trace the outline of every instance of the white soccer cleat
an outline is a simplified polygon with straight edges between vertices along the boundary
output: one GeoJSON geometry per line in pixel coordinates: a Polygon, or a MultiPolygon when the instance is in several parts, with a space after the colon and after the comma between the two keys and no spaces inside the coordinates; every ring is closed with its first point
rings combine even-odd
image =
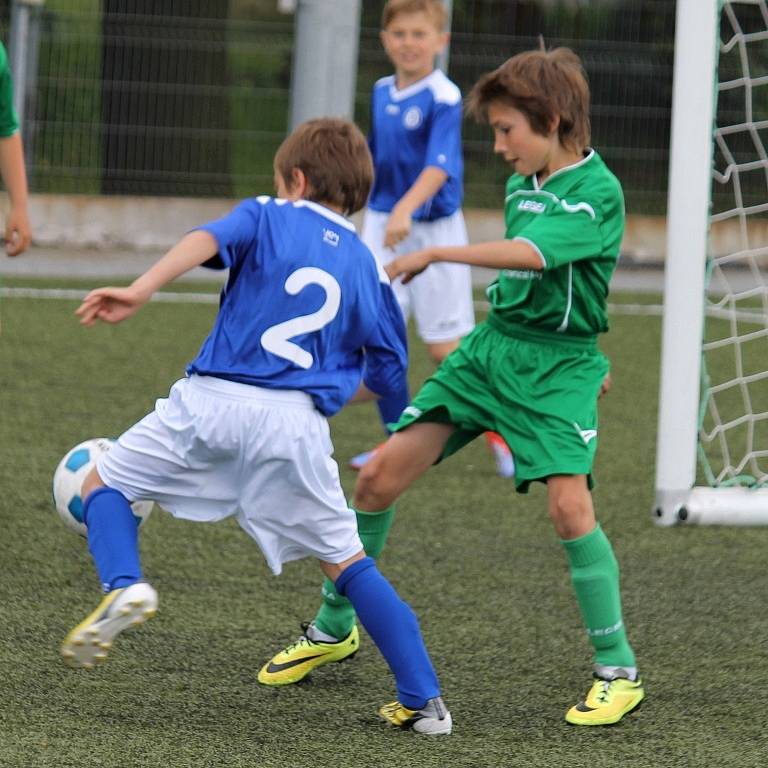
{"type": "Polygon", "coordinates": [[[421,710],[412,710],[407,708],[398,701],[382,706],[379,710],[379,716],[391,725],[398,728],[406,730],[410,729],[418,733],[429,735],[449,735],[452,730],[452,718],[441,697],[437,697],[427,701],[426,705],[421,710]]]}
{"type": "Polygon", "coordinates": [[[138,582],[127,587],[113,590],[105,595],[98,607],[69,633],[62,644],[61,653],[66,663],[72,667],[89,669],[102,662],[106,659],[115,637],[124,630],[143,623],[157,613],[158,597],[156,592],[147,582],[138,582]]]}

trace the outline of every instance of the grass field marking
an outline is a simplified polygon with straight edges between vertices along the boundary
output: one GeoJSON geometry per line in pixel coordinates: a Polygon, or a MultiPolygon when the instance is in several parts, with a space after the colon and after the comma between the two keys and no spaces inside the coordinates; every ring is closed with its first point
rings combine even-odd
{"type": "MultiPolygon", "coordinates": [[[[0,289],[0,297],[8,298],[71,300],[82,300],[89,291],[77,289],[67,289],[16,287],[5,287],[0,289]]],[[[219,293],[189,293],[159,292],[152,297],[151,301],[170,303],[204,303],[211,304],[218,303],[220,298],[219,293]]],[[[608,311],[613,314],[660,316],[664,308],[660,305],[608,304],[608,311]]],[[[486,301],[474,301],[474,309],[480,312],[487,312],[491,306],[486,301]]]]}
{"type": "MultiPolygon", "coordinates": [[[[0,298],[11,298],[69,300],[82,300],[89,291],[82,289],[56,289],[17,287],[5,287],[0,289],[0,298]]],[[[187,293],[159,292],[152,296],[151,301],[167,303],[194,303],[217,304],[220,298],[219,293],[187,293]]]]}

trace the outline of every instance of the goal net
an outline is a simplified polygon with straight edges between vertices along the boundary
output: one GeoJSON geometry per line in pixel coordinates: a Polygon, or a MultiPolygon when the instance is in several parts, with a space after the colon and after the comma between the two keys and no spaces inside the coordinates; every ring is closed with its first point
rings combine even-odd
{"type": "Polygon", "coordinates": [[[682,522],[706,524],[768,524],[768,150],[768,0],[682,0],[678,1],[670,180],[661,385],[657,455],[655,519],[662,525],[682,522]]]}

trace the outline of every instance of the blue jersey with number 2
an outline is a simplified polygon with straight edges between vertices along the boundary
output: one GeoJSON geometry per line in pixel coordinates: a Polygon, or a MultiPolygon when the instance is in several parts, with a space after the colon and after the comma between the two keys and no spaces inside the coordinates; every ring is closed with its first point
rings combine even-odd
{"type": "Polygon", "coordinates": [[[404,321],[387,278],[348,220],[319,204],[303,200],[292,202],[264,196],[242,202],[229,215],[199,227],[216,238],[219,254],[205,266],[230,269],[214,327],[186,371],[268,388],[300,390],[309,394],[320,411],[328,417],[338,411],[356,391],[361,381],[379,396],[395,392],[405,385],[407,353],[404,321]]]}

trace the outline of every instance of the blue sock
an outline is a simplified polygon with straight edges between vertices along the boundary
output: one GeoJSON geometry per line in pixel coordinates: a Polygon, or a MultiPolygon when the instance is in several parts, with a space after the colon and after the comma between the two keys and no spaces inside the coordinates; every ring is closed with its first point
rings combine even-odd
{"type": "Polygon", "coordinates": [[[138,526],[129,503],[123,494],[112,488],[102,487],[89,494],[84,505],[83,518],[88,530],[88,543],[103,588],[106,592],[133,584],[142,579],[142,574],[138,549],[138,526]]]}
{"type": "Polygon", "coordinates": [[[380,574],[372,558],[367,557],[354,563],[343,571],[335,583],[337,592],[350,600],[361,622],[380,650],[395,677],[399,702],[408,708],[415,710],[423,708],[428,700],[440,695],[439,683],[421,635],[417,618],[409,606],[400,597],[388,581],[380,574]]]}
{"type": "Polygon", "coordinates": [[[404,409],[408,406],[410,399],[408,388],[406,384],[401,390],[389,395],[379,398],[376,402],[383,425],[388,435],[390,432],[388,425],[397,422],[404,409]]]}

